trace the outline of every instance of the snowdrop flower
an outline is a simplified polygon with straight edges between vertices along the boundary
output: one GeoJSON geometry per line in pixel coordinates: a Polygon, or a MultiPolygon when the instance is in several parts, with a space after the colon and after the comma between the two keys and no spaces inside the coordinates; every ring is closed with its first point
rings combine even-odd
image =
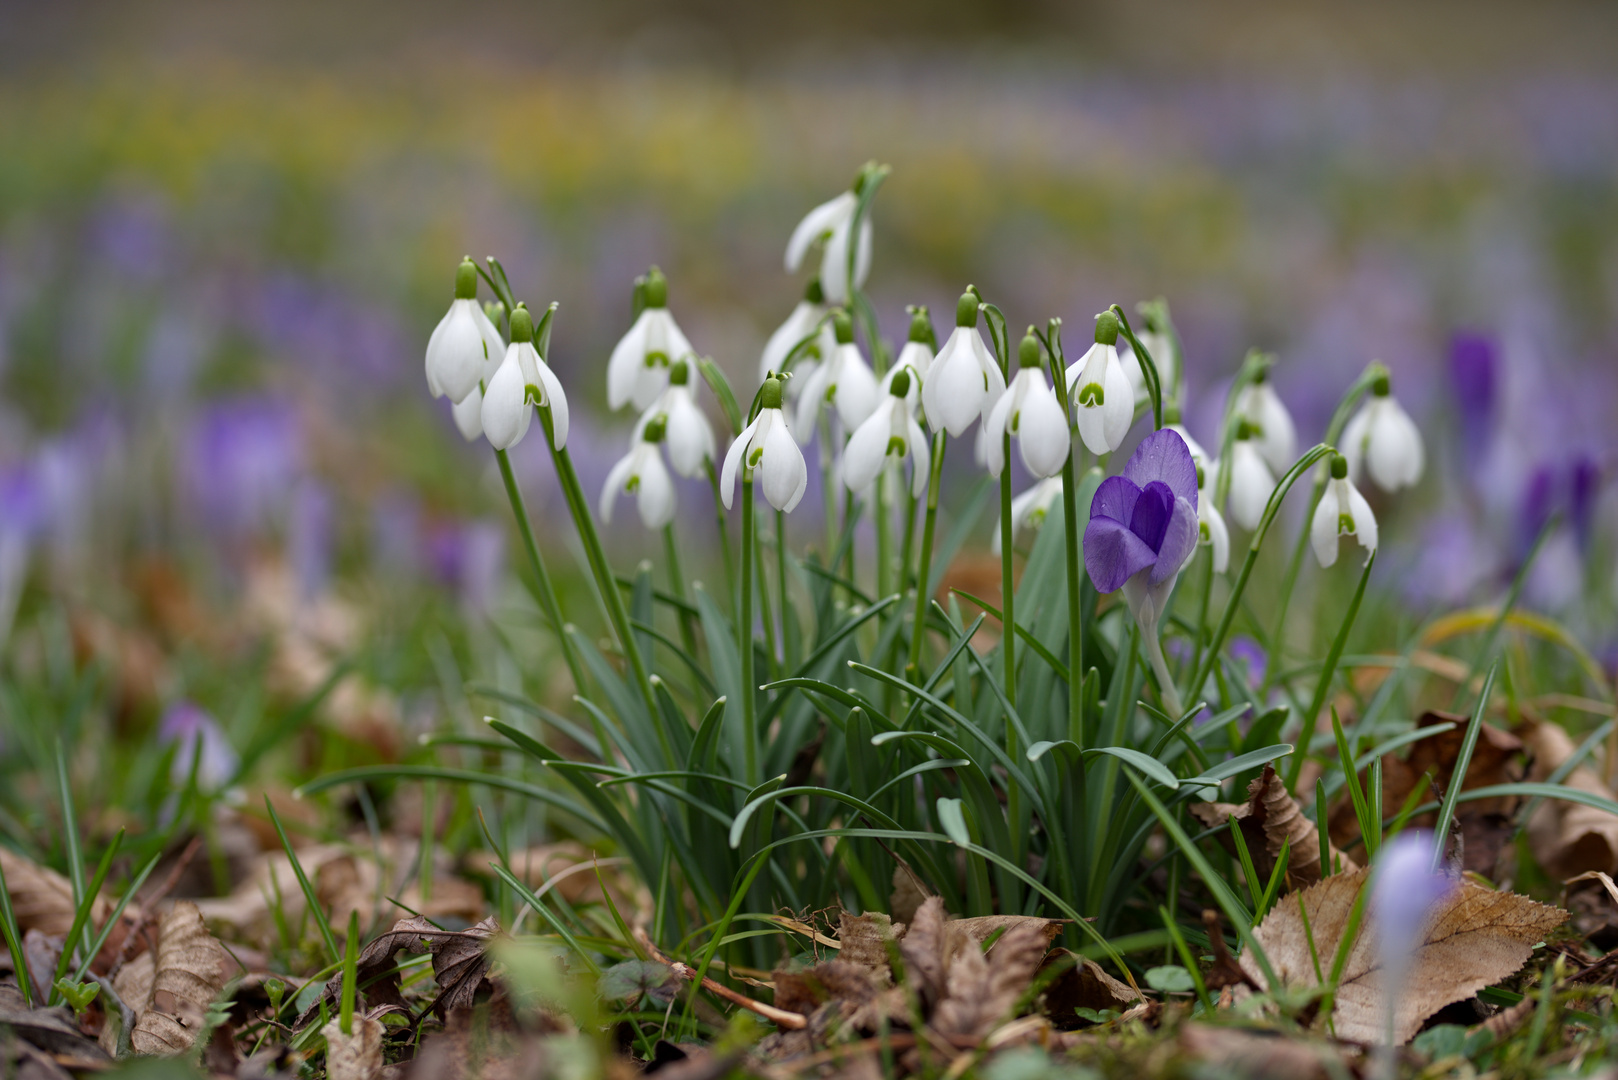
{"type": "Polygon", "coordinates": [[[671,364],[692,354],[692,348],[667,308],[667,278],[655,265],[648,271],[643,283],[644,307],[634,323],[614,348],[608,363],[608,406],[615,411],[631,401],[638,409],[644,409],[654,402],[667,383],[668,369],[671,364]]]}
{"type": "MultiPolygon", "coordinates": [[[[484,362],[479,385],[461,401],[452,407],[452,417],[464,441],[473,442],[482,435],[481,415],[484,390],[490,383],[504,356],[505,347],[492,348],[484,362]]],[[[504,318],[504,306],[497,301],[484,306],[484,313],[494,327],[504,318]]],[[[494,341],[500,341],[497,334],[494,341]]]]}
{"type": "Polygon", "coordinates": [[[666,438],[670,461],[678,475],[689,478],[695,477],[703,472],[705,464],[716,457],[715,439],[707,417],[696,404],[690,381],[690,364],[684,360],[674,361],[669,370],[669,384],[654,404],[641,415],[634,433],[637,438],[653,421],[662,420],[666,425],[666,438]]]}
{"type": "Polygon", "coordinates": [[[658,447],[667,433],[666,421],[660,416],[655,416],[641,428],[629,452],[614,465],[607,478],[600,498],[599,513],[604,524],[610,524],[613,507],[619,494],[635,493],[638,511],[645,527],[651,531],[661,529],[673,519],[675,508],[675,490],[658,447]]]}
{"type": "Polygon", "coordinates": [[[836,345],[828,360],[817,367],[805,382],[798,408],[796,428],[806,440],[812,437],[822,404],[834,404],[845,429],[853,430],[866,420],[877,407],[879,397],[876,377],[854,342],[852,322],[846,312],[838,311],[832,319],[836,345]]]}
{"type": "Polygon", "coordinates": [[[1380,969],[1379,981],[1386,1007],[1388,1044],[1404,1041],[1395,1036],[1395,1022],[1399,993],[1415,954],[1419,951],[1434,910],[1458,885],[1455,879],[1435,867],[1435,846],[1432,834],[1424,832],[1403,832],[1388,841],[1377,855],[1370,899],[1370,925],[1374,930],[1380,969]]]}
{"type": "Polygon", "coordinates": [[[479,388],[479,382],[488,374],[484,368],[491,357],[498,358],[504,350],[500,335],[476,301],[477,273],[475,264],[467,257],[458,265],[455,282],[455,298],[430,337],[426,352],[425,369],[429,388],[434,397],[448,396],[453,403],[459,404],[479,388]]]}
{"type": "Polygon", "coordinates": [[[1009,432],[1017,438],[1023,464],[1033,476],[1047,479],[1059,472],[1072,449],[1067,414],[1046,379],[1042,365],[1042,352],[1040,344],[1031,327],[1019,346],[1019,371],[993,408],[983,428],[988,472],[998,478],[1004,467],[1004,435],[1009,432]]]}
{"type": "Polygon", "coordinates": [[[765,497],[776,509],[789,512],[799,503],[807,487],[807,467],[800,449],[789,431],[782,410],[782,384],[779,378],[770,378],[764,382],[760,395],[760,409],[758,415],[731,444],[721,470],[720,489],[724,506],[731,507],[738,468],[745,467],[747,474],[761,473],[765,497]]]}
{"type": "Polygon", "coordinates": [[[1237,420],[1238,430],[1232,447],[1229,465],[1231,470],[1228,494],[1231,515],[1236,524],[1249,531],[1256,529],[1260,522],[1269,499],[1276,486],[1275,477],[1253,437],[1253,430],[1247,420],[1237,420]]]}
{"type": "Polygon", "coordinates": [[[797,379],[807,379],[822,360],[830,356],[836,345],[834,333],[826,318],[824,295],[818,278],[810,280],[805,294],[786,319],[769,337],[760,358],[759,375],[761,381],[771,374],[786,371],[787,359],[795,347],[806,338],[815,337],[791,366],[797,379]]]}
{"type": "Polygon", "coordinates": [[[1095,494],[1083,539],[1085,567],[1098,592],[1121,590],[1141,630],[1149,661],[1157,675],[1164,702],[1175,715],[1180,711],[1177,693],[1162,656],[1157,629],[1179,573],[1199,543],[1197,470],[1185,443],[1175,432],[1159,430],[1146,437],[1132,454],[1121,475],[1104,479],[1095,494]]]}
{"type": "MultiPolygon", "coordinates": [[[[847,304],[851,294],[848,278],[849,245],[854,216],[865,180],[864,171],[855,180],[853,188],[812,209],[794,229],[785,253],[785,267],[788,272],[797,272],[810,248],[816,242],[824,242],[819,278],[826,299],[833,304],[847,304]]],[[[868,276],[871,258],[872,234],[871,220],[868,213],[861,221],[854,267],[854,288],[862,287],[868,276]]]]}
{"type": "Polygon", "coordinates": [[[1349,466],[1343,454],[1333,454],[1330,466],[1331,478],[1312,518],[1310,536],[1315,554],[1322,568],[1329,568],[1337,561],[1340,535],[1353,535],[1365,549],[1368,556],[1375,551],[1378,543],[1378,527],[1371,508],[1349,478],[1349,466]]]}
{"type": "MultiPolygon", "coordinates": [[[[1063,487],[1062,476],[1054,475],[1039,482],[1013,499],[1011,509],[1014,536],[1021,531],[1040,528],[1056,498],[1062,495],[1063,487]]],[[[1002,551],[1000,531],[997,523],[992,535],[991,546],[992,553],[998,556],[1002,551]]]]}
{"type": "Polygon", "coordinates": [[[1390,380],[1386,374],[1380,374],[1373,380],[1371,397],[1345,426],[1342,438],[1342,452],[1348,463],[1348,476],[1356,481],[1361,478],[1363,465],[1367,467],[1372,481],[1389,493],[1417,484],[1424,468],[1424,449],[1419,429],[1391,394],[1390,380]]]}
{"type": "Polygon", "coordinates": [[[980,299],[970,290],[958,298],[955,329],[930,364],[922,388],[923,406],[929,426],[935,432],[941,428],[958,438],[977,419],[991,409],[1006,389],[1004,375],[976,329],[980,299]]]}
{"type": "Polygon", "coordinates": [[[1210,545],[1213,569],[1217,573],[1224,573],[1228,569],[1229,555],[1229,534],[1222,515],[1215,505],[1206,469],[1193,452],[1193,459],[1196,463],[1198,496],[1197,507],[1199,543],[1210,545]]]}
{"type": "Polygon", "coordinates": [[[1252,431],[1258,450],[1274,475],[1284,474],[1294,463],[1296,448],[1295,427],[1290,414],[1268,381],[1267,372],[1260,370],[1251,383],[1243,388],[1236,404],[1236,413],[1247,421],[1252,431]]]}
{"type": "Polygon", "coordinates": [[[1097,315],[1094,344],[1085,356],[1068,367],[1066,379],[1070,395],[1078,408],[1076,421],[1083,443],[1093,454],[1108,454],[1122,444],[1134,419],[1134,398],[1128,377],[1119,361],[1116,348],[1119,326],[1116,316],[1109,310],[1097,315]]]}
{"type": "Polygon", "coordinates": [[[854,432],[845,449],[842,462],[843,481],[850,491],[861,492],[870,486],[890,457],[901,462],[908,453],[912,460],[912,495],[919,498],[927,486],[930,456],[927,439],[912,415],[909,395],[911,378],[908,369],[898,368],[889,383],[888,395],[883,402],[854,432]]]}
{"type": "Polygon", "coordinates": [[[510,315],[511,340],[500,366],[490,380],[482,401],[481,424],[484,434],[496,449],[509,449],[523,438],[532,419],[531,403],[550,409],[555,450],[565,447],[569,425],[569,409],[563,388],[534,346],[532,317],[525,305],[520,304],[510,315]]]}
{"type": "MultiPolygon", "coordinates": [[[[1149,327],[1138,334],[1139,340],[1150,354],[1159,375],[1165,407],[1173,393],[1177,377],[1177,363],[1171,338],[1167,333],[1149,327]]],[[[1139,358],[1132,348],[1128,355],[1120,357],[1120,363],[1128,379],[1133,392],[1134,403],[1137,408],[1151,404],[1143,368],[1139,358]]]]}

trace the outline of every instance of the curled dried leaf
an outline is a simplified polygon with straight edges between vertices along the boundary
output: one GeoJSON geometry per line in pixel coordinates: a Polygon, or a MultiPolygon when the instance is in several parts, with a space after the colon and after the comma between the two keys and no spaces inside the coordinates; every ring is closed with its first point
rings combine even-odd
{"type": "MultiPolygon", "coordinates": [[[[1531,814],[1527,826],[1531,847],[1542,866],[1557,878],[1568,878],[1590,871],[1613,872],[1618,869],[1618,816],[1585,805],[1558,800],[1546,800],[1531,814]]],[[[1522,727],[1523,741],[1534,759],[1529,779],[1543,781],[1575,755],[1575,745],[1564,729],[1553,723],[1528,721],[1522,727]]],[[[1567,786],[1611,800],[1614,794],[1593,770],[1579,765],[1563,781],[1567,786]]]]}
{"type": "Polygon", "coordinates": [[[130,1042],[137,1053],[168,1056],[189,1050],[206,1023],[208,1007],[222,989],[223,949],[207,930],[197,906],[181,900],[161,920],[149,998],[141,1004],[124,999],[138,1017],[130,1042]]]}
{"type": "Polygon", "coordinates": [[[964,944],[950,961],[946,998],[939,1003],[932,1027],[946,1035],[980,1040],[1009,1016],[1020,996],[1029,990],[1032,979],[1046,953],[1050,940],[1039,919],[1011,925],[994,943],[987,954],[970,942],[964,944]]]}
{"type": "MultiPolygon", "coordinates": [[[[1301,885],[1312,884],[1321,879],[1319,834],[1315,824],[1288,792],[1272,766],[1266,765],[1261,775],[1249,785],[1249,797],[1243,804],[1203,803],[1191,806],[1191,813],[1206,826],[1218,827],[1233,819],[1237,822],[1257,873],[1266,881],[1284,844],[1290,842],[1287,873],[1292,881],[1301,885]]],[[[1333,847],[1330,852],[1334,867],[1346,871],[1355,869],[1357,864],[1345,854],[1333,847]]],[[[1218,839],[1234,853],[1234,842],[1228,833],[1221,833],[1218,839]]]]}

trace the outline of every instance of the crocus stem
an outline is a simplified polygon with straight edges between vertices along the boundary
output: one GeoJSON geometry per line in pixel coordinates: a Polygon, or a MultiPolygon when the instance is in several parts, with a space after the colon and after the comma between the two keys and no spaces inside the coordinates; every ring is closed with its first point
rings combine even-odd
{"type": "Polygon", "coordinates": [[[581,662],[565,629],[565,624],[558,598],[535,539],[520,490],[514,476],[507,451],[496,449],[495,454],[507,495],[518,526],[521,539],[535,576],[539,601],[545,615],[558,639],[568,670],[577,692],[585,692],[587,686],[581,662]]]}
{"type": "Polygon", "coordinates": [[[1177,721],[1184,710],[1172,677],[1167,667],[1160,644],[1157,625],[1142,626],[1142,645],[1151,668],[1158,681],[1160,698],[1168,714],[1177,721]]]}
{"type": "Polygon", "coordinates": [[[727,585],[734,581],[734,570],[728,535],[727,518],[719,486],[718,473],[711,458],[706,464],[706,470],[710,481],[717,522],[717,533],[721,550],[727,585]]]}
{"type": "MultiPolygon", "coordinates": [[[[686,601],[685,581],[679,558],[678,547],[672,523],[664,527],[663,534],[665,551],[672,595],[680,601],[686,601]]],[[[682,608],[679,613],[679,622],[682,645],[688,654],[694,658],[696,654],[696,639],[694,623],[691,614],[682,608]]]]}
{"type": "Polygon", "coordinates": [[[604,605],[629,667],[633,681],[656,728],[664,755],[671,763],[675,763],[673,748],[662,725],[656,722],[659,712],[644,661],[636,637],[631,631],[627,609],[605,553],[571,459],[565,447],[557,448],[554,443],[552,420],[548,409],[542,407],[539,411],[544,426],[547,444],[551,448],[560,481],[604,605]]]}
{"type": "Polygon", "coordinates": [[[753,481],[752,470],[744,467],[742,486],[741,529],[742,542],[741,565],[741,595],[737,634],[740,668],[740,686],[743,726],[744,776],[749,787],[756,787],[762,780],[759,769],[755,706],[754,655],[752,635],[753,614],[754,532],[753,481]]]}
{"type": "Polygon", "coordinates": [[[941,431],[934,435],[926,499],[926,505],[916,587],[915,611],[906,676],[913,683],[919,683],[919,667],[925,634],[926,616],[942,466],[946,444],[946,434],[941,431]]]}

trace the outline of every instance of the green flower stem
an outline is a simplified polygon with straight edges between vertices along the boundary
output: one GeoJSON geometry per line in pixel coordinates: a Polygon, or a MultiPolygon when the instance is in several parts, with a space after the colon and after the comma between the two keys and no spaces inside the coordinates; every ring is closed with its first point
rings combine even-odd
{"type": "Polygon", "coordinates": [[[836,500],[836,491],[831,481],[833,476],[832,427],[828,410],[822,409],[819,420],[819,460],[823,492],[825,536],[824,566],[827,570],[835,573],[837,568],[830,563],[836,553],[838,542],[836,500]]]}
{"type": "Polygon", "coordinates": [[[780,606],[780,636],[783,661],[788,668],[796,668],[799,658],[791,644],[795,638],[788,632],[788,622],[790,609],[788,591],[786,523],[786,515],[784,511],[776,510],[776,561],[780,606]]]}
{"type": "Polygon", "coordinates": [[[659,736],[660,748],[671,765],[677,764],[672,745],[661,723],[656,722],[660,714],[637,638],[631,631],[627,609],[608,562],[585,497],[566,448],[555,447],[552,420],[549,408],[541,407],[539,412],[560,481],[604,605],[630,669],[633,680],[659,736]]]}
{"type": "Polygon", "coordinates": [[[740,606],[737,627],[737,640],[740,664],[740,691],[743,722],[744,775],[749,787],[755,787],[762,782],[758,757],[756,694],[752,632],[754,559],[754,502],[752,469],[744,464],[742,481],[741,530],[742,541],[740,606]]]}
{"type": "MultiPolygon", "coordinates": [[[[1014,559],[1010,457],[1011,449],[1011,438],[1008,431],[1003,437],[1003,464],[1000,479],[1000,531],[1002,551],[1002,666],[1004,690],[1007,702],[1014,707],[1016,703],[1016,682],[1014,600],[1014,559]]],[[[1015,760],[1018,752],[1015,735],[1010,726],[1008,717],[1008,751],[1015,760]]]]}
{"type": "Polygon", "coordinates": [[[1195,672],[1200,665],[1203,649],[1208,635],[1207,620],[1211,602],[1212,587],[1215,576],[1213,549],[1210,544],[1207,549],[1206,569],[1202,581],[1199,609],[1196,625],[1196,634],[1193,646],[1190,670],[1195,672]]]}
{"type": "Polygon", "coordinates": [[[891,468],[885,464],[878,472],[874,490],[874,509],[877,547],[876,562],[875,596],[881,598],[889,594],[891,588],[890,579],[892,568],[891,503],[889,497],[891,468]]]}
{"type": "Polygon", "coordinates": [[[753,522],[754,534],[751,539],[753,554],[753,570],[757,585],[756,589],[764,638],[765,652],[770,661],[768,675],[772,679],[777,676],[775,665],[778,656],[775,637],[775,627],[765,565],[765,557],[758,533],[759,527],[756,513],[753,522]]]}
{"type": "MultiPolygon", "coordinates": [[[[1064,518],[1069,625],[1069,711],[1068,738],[1081,749],[1085,748],[1083,713],[1084,648],[1081,599],[1080,558],[1081,541],[1077,531],[1077,495],[1079,488],[1076,476],[1076,448],[1070,410],[1068,409],[1070,424],[1070,451],[1062,468],[1063,486],[1062,502],[1064,518]]],[[[1057,338],[1053,331],[1049,343],[1058,347],[1049,350],[1049,364],[1054,387],[1060,401],[1068,402],[1064,362],[1057,338]]]]}
{"type": "MultiPolygon", "coordinates": [[[[1324,708],[1329,690],[1349,635],[1357,616],[1375,559],[1374,550],[1365,562],[1359,582],[1321,668],[1310,704],[1302,716],[1302,728],[1296,744],[1297,748],[1286,770],[1285,783],[1289,791],[1295,790],[1300,776],[1304,761],[1309,755],[1320,711],[1324,708]]],[[[1275,654],[1271,653],[1270,666],[1276,664],[1275,654]]],[[[1375,820],[1381,821],[1379,814],[1375,820]]]]}
{"type": "Polygon", "coordinates": [[[926,616],[942,467],[946,443],[946,432],[940,431],[934,434],[926,499],[926,505],[916,584],[915,611],[906,676],[911,683],[919,683],[919,669],[925,634],[926,616]]]}
{"type": "Polygon", "coordinates": [[[1279,481],[1268,502],[1250,543],[1247,555],[1233,585],[1222,616],[1205,657],[1199,665],[1188,692],[1195,701],[1217,662],[1218,655],[1239,608],[1242,595],[1258,558],[1258,554],[1268,530],[1279,510],[1284,497],[1296,481],[1317,462],[1334,451],[1332,447],[1323,443],[1308,450],[1279,481]]]}
{"type": "Polygon", "coordinates": [[[718,527],[717,532],[720,544],[727,586],[735,580],[733,563],[728,534],[728,521],[720,490],[718,473],[711,458],[706,464],[706,469],[710,482],[718,527]]]}
{"type": "Polygon", "coordinates": [[[1121,306],[1114,304],[1109,307],[1119,321],[1122,332],[1130,343],[1142,370],[1151,400],[1155,430],[1163,428],[1163,397],[1160,376],[1153,358],[1135,335],[1121,306]]]}
{"type": "MultiPolygon", "coordinates": [[[[679,558],[678,547],[672,523],[664,527],[663,535],[671,592],[677,600],[687,601],[684,576],[679,558]]],[[[688,611],[682,609],[679,614],[679,623],[682,646],[688,654],[694,657],[696,653],[696,632],[693,618],[688,611]]]]}
{"type": "Polygon", "coordinates": [[[567,631],[558,597],[535,539],[520,490],[515,478],[507,450],[496,450],[495,454],[508,498],[519,529],[520,536],[535,576],[540,605],[558,640],[569,672],[577,692],[584,692],[587,686],[582,665],[567,631]]]}
{"type": "MultiPolygon", "coordinates": [[[[1321,470],[1316,476],[1305,516],[1281,583],[1276,614],[1268,645],[1270,657],[1259,693],[1260,701],[1265,698],[1282,666],[1282,651],[1288,607],[1306,551],[1313,512],[1323,495],[1329,479],[1329,473],[1321,470]]],[[[1323,440],[1328,445],[1336,446],[1353,408],[1369,390],[1377,377],[1386,374],[1386,368],[1379,362],[1373,361],[1341,397],[1326,430],[1323,440]]],[[[1308,750],[1305,746],[1298,756],[1299,761],[1308,750]]]]}

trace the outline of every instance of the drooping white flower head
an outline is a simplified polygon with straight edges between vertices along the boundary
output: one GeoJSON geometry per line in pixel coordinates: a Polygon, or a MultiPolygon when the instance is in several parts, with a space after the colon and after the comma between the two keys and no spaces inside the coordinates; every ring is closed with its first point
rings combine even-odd
{"type": "Polygon", "coordinates": [[[1276,486],[1276,480],[1254,437],[1247,420],[1237,420],[1238,428],[1230,456],[1229,511],[1236,524],[1249,531],[1256,529],[1262,519],[1266,505],[1276,486]]]}
{"type": "Polygon", "coordinates": [[[655,265],[639,283],[645,305],[631,327],[615,346],[608,363],[608,407],[616,410],[629,403],[643,410],[655,401],[667,383],[669,365],[692,355],[693,349],[667,308],[667,278],[655,265]]]}
{"type": "Polygon", "coordinates": [[[484,434],[496,449],[510,449],[526,434],[533,415],[530,403],[549,409],[553,427],[554,448],[565,448],[569,425],[568,403],[563,388],[534,346],[532,317],[525,305],[520,304],[510,317],[511,340],[500,366],[490,380],[482,401],[481,424],[484,434]]]}
{"type": "Polygon", "coordinates": [[[1283,475],[1294,463],[1296,451],[1295,426],[1289,412],[1269,382],[1267,372],[1261,369],[1252,382],[1243,388],[1236,402],[1236,414],[1244,419],[1250,426],[1255,444],[1274,476],[1283,475]]]}
{"type": "Polygon", "coordinates": [[[907,340],[895,359],[893,369],[908,367],[913,375],[911,390],[913,402],[919,396],[922,384],[930,372],[934,359],[935,338],[928,309],[925,305],[913,305],[908,308],[911,318],[907,340]]]}
{"type": "Polygon", "coordinates": [[[661,529],[673,519],[676,501],[673,483],[665,466],[658,445],[666,434],[665,420],[657,415],[637,431],[629,452],[614,465],[605,482],[599,504],[599,513],[603,524],[610,524],[614,503],[620,494],[635,494],[639,515],[648,530],[661,529]]]}
{"type": "MultiPolygon", "coordinates": [[[[1059,474],[1040,481],[1014,498],[1011,505],[1011,513],[1014,537],[1021,531],[1040,528],[1056,498],[1062,494],[1063,488],[1062,478],[1059,474]]],[[[1000,528],[997,524],[992,533],[991,552],[997,556],[1002,552],[1000,528]]]]}
{"type": "MultiPolygon", "coordinates": [[[[479,386],[458,403],[452,406],[452,415],[457,428],[465,441],[472,442],[482,435],[482,405],[485,388],[490,385],[503,360],[506,349],[501,345],[491,348],[490,354],[483,363],[483,371],[479,386]]],[[[491,302],[484,310],[484,314],[493,328],[504,318],[504,306],[497,302],[491,302]]],[[[499,341],[497,331],[495,341],[499,341]]]]}
{"type": "Polygon", "coordinates": [[[1209,545],[1211,549],[1213,570],[1217,573],[1224,573],[1228,568],[1230,541],[1227,527],[1213,497],[1213,483],[1206,468],[1194,449],[1193,457],[1197,464],[1198,496],[1197,502],[1199,543],[1209,545]]]}
{"type": "Polygon", "coordinates": [[[836,343],[830,357],[806,379],[798,404],[795,428],[806,442],[811,438],[823,404],[833,404],[846,430],[854,430],[869,417],[878,404],[879,395],[876,377],[855,343],[852,322],[846,312],[840,310],[833,315],[832,322],[836,343]]]}
{"type": "Polygon", "coordinates": [[[1031,327],[1019,346],[1019,371],[993,408],[984,426],[986,466],[992,476],[999,477],[1004,467],[1004,435],[1008,432],[1016,438],[1024,465],[1035,477],[1048,478],[1059,472],[1071,451],[1071,439],[1067,413],[1045,377],[1040,344],[1031,327]]]}
{"type": "Polygon", "coordinates": [[[434,397],[448,396],[452,403],[459,404],[480,387],[479,383],[485,376],[485,366],[492,356],[496,363],[505,349],[501,337],[476,300],[478,271],[468,256],[457,266],[454,301],[429,338],[425,359],[425,372],[429,388],[434,397]]]}
{"type": "Polygon", "coordinates": [[[918,499],[927,487],[930,453],[926,437],[912,415],[910,377],[908,369],[898,367],[888,385],[888,394],[872,414],[854,431],[844,451],[842,462],[842,479],[849,490],[858,493],[870,487],[890,457],[901,462],[909,455],[912,463],[911,492],[918,499]]]}
{"type": "Polygon", "coordinates": [[[1364,468],[1377,486],[1390,493],[1417,484],[1424,470],[1424,448],[1419,429],[1391,394],[1390,380],[1385,373],[1373,380],[1371,397],[1350,420],[1344,430],[1341,443],[1343,456],[1348,460],[1349,479],[1359,482],[1364,468]]]}
{"type": "Polygon", "coordinates": [[[1099,455],[1112,452],[1122,444],[1134,419],[1134,394],[1117,354],[1116,345],[1119,329],[1117,317],[1108,309],[1096,317],[1095,341],[1090,350],[1067,369],[1066,378],[1070,395],[1078,410],[1076,423],[1085,446],[1093,453],[1099,455]]]}
{"type": "Polygon", "coordinates": [[[972,423],[991,409],[1006,389],[1004,375],[976,329],[980,299],[970,289],[958,299],[955,329],[930,364],[922,388],[922,402],[929,427],[936,432],[941,428],[957,439],[972,423]]]}
{"type": "Polygon", "coordinates": [[[689,478],[702,474],[706,463],[716,459],[715,439],[707,417],[696,403],[691,380],[691,363],[685,360],[677,360],[669,368],[669,384],[657,400],[638,419],[634,434],[637,438],[655,420],[661,419],[666,425],[665,439],[671,464],[679,475],[689,478]]]}
{"type": "Polygon", "coordinates": [[[738,436],[729,448],[721,470],[720,488],[723,504],[728,509],[732,506],[737,471],[742,469],[761,478],[766,499],[778,510],[790,512],[800,501],[807,487],[807,467],[800,449],[789,431],[782,410],[782,388],[780,379],[772,378],[765,381],[760,396],[760,409],[757,416],[738,436]]]}
{"type": "MultiPolygon", "coordinates": [[[[824,242],[819,276],[826,300],[832,304],[847,305],[852,291],[849,287],[848,262],[853,220],[866,175],[863,171],[855,180],[853,188],[812,209],[794,229],[785,253],[785,267],[788,272],[797,272],[810,248],[817,242],[824,242]]],[[[872,240],[871,218],[867,212],[860,224],[854,271],[854,288],[862,288],[870,269],[872,240]]]]}
{"type": "Polygon", "coordinates": [[[761,381],[771,374],[786,371],[788,358],[796,347],[807,338],[814,337],[791,366],[794,379],[788,385],[788,397],[794,396],[791,392],[792,383],[802,384],[823,360],[830,357],[836,343],[833,330],[825,318],[827,311],[819,278],[810,281],[805,294],[786,319],[770,336],[760,357],[759,376],[761,381]]]}
{"type": "Polygon", "coordinates": [[[1331,477],[1312,517],[1310,535],[1311,545],[1322,568],[1330,568],[1338,560],[1339,536],[1352,535],[1366,551],[1367,557],[1375,551],[1378,543],[1378,526],[1372,510],[1348,476],[1348,465],[1343,455],[1335,453],[1330,460],[1331,477]]]}

